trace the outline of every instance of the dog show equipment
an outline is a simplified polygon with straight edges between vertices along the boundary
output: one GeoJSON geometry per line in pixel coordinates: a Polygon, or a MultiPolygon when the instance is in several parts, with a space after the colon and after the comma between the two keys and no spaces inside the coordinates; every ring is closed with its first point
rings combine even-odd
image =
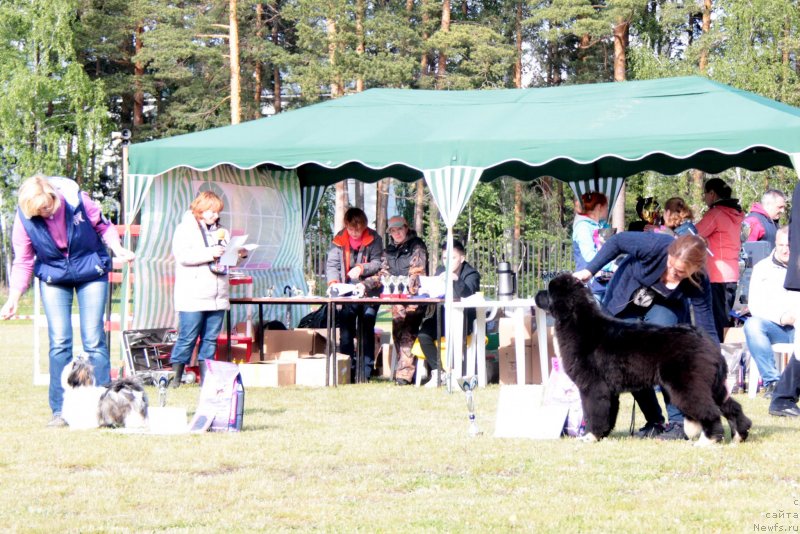
{"type": "Polygon", "coordinates": [[[478,384],[478,379],[477,375],[471,375],[473,376],[458,378],[457,382],[459,386],[465,393],[467,407],[469,420],[468,435],[471,437],[476,437],[481,433],[478,428],[476,421],[474,397],[473,390],[477,388],[478,384]]]}

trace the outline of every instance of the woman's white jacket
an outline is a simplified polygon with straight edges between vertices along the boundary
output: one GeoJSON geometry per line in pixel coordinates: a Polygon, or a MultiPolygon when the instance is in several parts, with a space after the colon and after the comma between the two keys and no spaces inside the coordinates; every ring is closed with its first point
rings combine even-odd
{"type": "MultiPolygon", "coordinates": [[[[209,270],[209,263],[214,260],[211,247],[217,243],[209,238],[209,247],[204,241],[202,231],[194,215],[189,210],[184,215],[173,236],[172,251],[176,262],[175,271],[174,300],[176,311],[182,312],[229,310],[229,281],[227,275],[218,275],[209,270]]],[[[225,243],[230,239],[226,230],[225,243]]]]}

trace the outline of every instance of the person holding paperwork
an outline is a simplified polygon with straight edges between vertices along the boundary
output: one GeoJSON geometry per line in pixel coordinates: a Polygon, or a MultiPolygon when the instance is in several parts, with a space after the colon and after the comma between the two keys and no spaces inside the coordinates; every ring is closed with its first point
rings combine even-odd
{"type": "MultiPolygon", "coordinates": [[[[190,210],[185,213],[173,236],[172,250],[175,261],[175,275],[174,296],[175,308],[178,313],[178,338],[172,350],[170,361],[175,374],[171,387],[179,387],[185,366],[189,364],[198,337],[202,340],[197,355],[202,381],[206,371],[206,360],[214,357],[218,337],[222,327],[224,315],[229,308],[229,291],[228,268],[219,261],[225,252],[230,235],[219,223],[219,215],[224,206],[223,200],[211,191],[202,191],[191,203],[190,210]]],[[[247,250],[241,247],[237,253],[241,259],[247,256],[247,250]]]]}

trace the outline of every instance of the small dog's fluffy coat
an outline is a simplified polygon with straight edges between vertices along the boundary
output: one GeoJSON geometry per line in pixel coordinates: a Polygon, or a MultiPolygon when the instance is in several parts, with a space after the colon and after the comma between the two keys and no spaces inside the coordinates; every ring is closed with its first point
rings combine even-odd
{"type": "Polygon", "coordinates": [[[587,288],[569,273],[551,280],[548,291],[539,292],[536,297],[537,306],[550,312],[555,319],[555,329],[566,373],[578,387],[588,427],[587,441],[601,439],[609,435],[617,418],[620,392],[639,390],[657,385],[667,390],[674,404],[685,414],[685,431],[690,438],[700,433],[700,444],[722,441],[723,429],[720,416],[724,415],[730,424],[732,441],[745,441],[753,422],[744,415],[740,404],[729,396],[725,384],[727,366],[718,346],[706,334],[691,326],[660,327],[648,324],[627,322],[611,316],[601,309],[587,288]]]}
{"type": "Polygon", "coordinates": [[[143,387],[136,380],[122,379],[111,382],[108,386],[100,387],[95,385],[93,366],[85,357],[74,358],[64,369],[62,376],[62,385],[64,389],[64,397],[61,414],[71,429],[88,429],[100,427],[140,427],[146,425],[148,410],[148,399],[143,387]]]}

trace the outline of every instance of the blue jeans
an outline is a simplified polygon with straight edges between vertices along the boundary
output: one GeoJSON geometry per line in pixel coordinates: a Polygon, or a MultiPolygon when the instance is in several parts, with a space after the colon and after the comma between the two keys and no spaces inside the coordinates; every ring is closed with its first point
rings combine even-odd
{"type": "Polygon", "coordinates": [[[756,364],[765,386],[779,380],[780,376],[776,369],[774,354],[771,345],[775,343],[792,343],[794,339],[794,327],[790,325],[782,326],[769,320],[754,316],[746,320],[744,327],[744,331],[748,348],[756,364]]]}
{"type": "Polygon", "coordinates": [[[93,366],[96,384],[101,386],[110,383],[110,356],[104,329],[104,315],[107,299],[108,279],[99,279],[74,286],[65,286],[40,283],[42,301],[48,325],[50,382],[49,387],[49,403],[53,414],[60,413],[63,403],[63,391],[61,376],[64,369],[73,359],[73,343],[72,314],[73,296],[77,293],[81,342],[84,352],[93,366]]]}
{"type": "MultiPolygon", "coordinates": [[[[655,303],[643,315],[638,311],[642,309],[632,305],[627,307],[618,317],[622,319],[632,321],[639,320],[643,322],[659,326],[673,326],[681,323],[681,317],[677,311],[667,306],[655,303]]],[[[648,418],[648,422],[660,422],[661,417],[655,394],[651,388],[633,393],[642,410],[648,418]],[[649,414],[657,414],[657,415],[649,416],[649,414]],[[652,421],[649,419],[657,419],[652,421]]],[[[684,419],[683,413],[677,407],[670,403],[669,395],[662,388],[662,394],[666,403],[667,418],[670,423],[683,423],[684,419]]]]}
{"type": "Polygon", "coordinates": [[[171,353],[170,362],[174,364],[188,364],[191,360],[197,338],[201,337],[201,342],[197,357],[198,362],[204,360],[213,360],[217,349],[217,339],[221,330],[226,310],[213,310],[215,311],[179,312],[178,337],[171,353]]]}

